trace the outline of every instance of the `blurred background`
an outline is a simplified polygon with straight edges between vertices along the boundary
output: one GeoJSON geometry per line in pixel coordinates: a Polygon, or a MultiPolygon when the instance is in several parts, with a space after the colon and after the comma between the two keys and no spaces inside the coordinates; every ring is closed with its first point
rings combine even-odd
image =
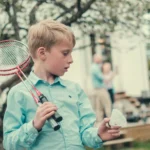
{"type": "MultiPolygon", "coordinates": [[[[149,150],[150,148],[150,99],[150,0],[64,0],[0,0],[0,40],[15,39],[23,42],[27,45],[27,38],[28,28],[33,24],[41,20],[48,18],[60,21],[70,27],[76,36],[76,45],[73,51],[73,58],[74,62],[69,70],[63,78],[79,83],[89,97],[91,102],[95,101],[94,96],[91,78],[91,70],[92,58],[94,54],[98,54],[102,56],[104,62],[108,61],[111,65],[113,71],[116,72],[115,76],[112,81],[114,92],[114,99],[113,108],[119,109],[125,116],[128,122],[127,127],[122,128],[120,138],[105,143],[102,149],[121,150],[149,150]]],[[[0,80],[0,140],[2,143],[3,131],[2,133],[3,117],[7,103],[7,94],[10,88],[19,82],[19,78],[15,76],[3,77],[1,75],[0,80]]],[[[25,72],[27,74],[31,71],[32,63],[25,72]]],[[[0,65],[3,62],[3,58],[0,58],[0,65]]],[[[96,108],[92,107],[97,114],[96,108]]],[[[87,148],[87,150],[91,150],[93,149],[87,148]]]]}

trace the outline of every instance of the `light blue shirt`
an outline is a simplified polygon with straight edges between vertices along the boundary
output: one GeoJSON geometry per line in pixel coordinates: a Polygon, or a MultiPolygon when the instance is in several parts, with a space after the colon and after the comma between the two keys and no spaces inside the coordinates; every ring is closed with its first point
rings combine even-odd
{"type": "Polygon", "coordinates": [[[99,64],[93,63],[91,67],[91,72],[93,87],[96,88],[104,88],[104,82],[103,79],[104,81],[101,69],[99,64]]]}
{"type": "Polygon", "coordinates": [[[93,126],[96,119],[92,109],[88,98],[78,84],[76,84],[70,81],[64,80],[58,77],[55,80],[53,84],[49,84],[49,83],[40,79],[32,72],[31,72],[28,78],[31,80],[36,87],[38,89],[47,97],[49,101],[55,104],[58,108],[58,113],[63,117],[63,121],[60,122],[61,127],[58,131],[54,131],[48,122],[46,122],[42,129],[39,133],[33,126],[32,122],[36,112],[37,106],[32,97],[25,87],[22,83],[20,83],[11,89],[8,95],[7,102],[7,107],[4,118],[4,138],[3,145],[6,150],[20,150],[24,149],[31,150],[85,150],[84,145],[89,147],[98,148],[102,146],[102,141],[98,135],[97,136],[98,129],[93,126]]]}

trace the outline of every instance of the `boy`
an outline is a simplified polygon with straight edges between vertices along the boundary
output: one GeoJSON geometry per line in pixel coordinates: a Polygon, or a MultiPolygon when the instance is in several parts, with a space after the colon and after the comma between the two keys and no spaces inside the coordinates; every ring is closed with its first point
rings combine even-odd
{"type": "Polygon", "coordinates": [[[104,120],[98,129],[93,127],[95,117],[88,99],[79,85],[62,79],[58,76],[61,76],[69,69],[70,65],[73,61],[71,56],[72,50],[75,44],[75,39],[73,33],[64,25],[55,21],[49,20],[44,20],[34,25],[29,29],[28,44],[30,53],[34,62],[34,66],[33,70],[28,77],[39,90],[48,98],[49,102],[46,102],[37,108],[31,95],[25,88],[22,83],[17,85],[11,89],[8,95],[7,109],[6,110],[4,120],[4,148],[7,150],[21,150],[19,149],[38,150],[85,150],[84,145],[95,148],[98,148],[102,146],[102,141],[112,139],[119,136],[119,127],[115,127],[108,129],[105,124],[109,122],[108,118],[104,120]],[[63,118],[62,122],[60,122],[61,127],[58,131],[54,131],[51,126],[46,120],[52,116],[55,112],[56,110],[63,118]]]}

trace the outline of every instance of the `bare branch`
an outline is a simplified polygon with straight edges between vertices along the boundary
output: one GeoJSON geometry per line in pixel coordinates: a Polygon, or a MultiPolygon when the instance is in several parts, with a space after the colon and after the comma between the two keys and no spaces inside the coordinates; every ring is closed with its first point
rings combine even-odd
{"type": "Polygon", "coordinates": [[[12,23],[15,33],[17,41],[18,40],[22,40],[20,39],[19,30],[19,25],[17,19],[17,11],[16,6],[17,0],[13,0],[12,3],[13,15],[12,19],[12,23]]]}
{"type": "Polygon", "coordinates": [[[7,13],[9,17],[9,22],[11,22],[11,17],[12,17],[10,12],[10,8],[11,6],[9,2],[10,1],[7,1],[3,4],[5,4],[5,10],[7,13]]]}
{"type": "Polygon", "coordinates": [[[47,1],[45,0],[43,1],[37,1],[37,2],[30,12],[29,15],[29,24],[31,25],[35,23],[36,21],[36,11],[38,10],[39,6],[43,4],[43,3],[47,1]]]}
{"type": "Polygon", "coordinates": [[[75,5],[72,6],[68,9],[67,9],[63,12],[57,17],[54,19],[56,20],[62,17],[68,13],[69,13],[77,6],[75,5]]]}
{"type": "Polygon", "coordinates": [[[91,0],[83,7],[82,8],[80,12],[79,10],[76,14],[72,15],[72,17],[64,21],[62,22],[67,25],[72,25],[70,24],[78,20],[78,18],[81,18],[83,14],[87,11],[96,0],[91,0]]]}
{"type": "Polygon", "coordinates": [[[28,32],[28,29],[23,27],[19,27],[20,30],[26,30],[24,31],[28,32]]]}
{"type": "Polygon", "coordinates": [[[81,9],[81,0],[77,0],[77,6],[79,12],[81,9]]]}
{"type": "Polygon", "coordinates": [[[6,28],[10,23],[11,22],[9,22],[4,25],[4,26],[1,30],[1,37],[3,40],[3,33],[6,28]]]}
{"type": "Polygon", "coordinates": [[[63,9],[63,10],[67,10],[70,9],[61,3],[63,2],[60,2],[54,1],[54,4],[59,7],[63,9]]]}

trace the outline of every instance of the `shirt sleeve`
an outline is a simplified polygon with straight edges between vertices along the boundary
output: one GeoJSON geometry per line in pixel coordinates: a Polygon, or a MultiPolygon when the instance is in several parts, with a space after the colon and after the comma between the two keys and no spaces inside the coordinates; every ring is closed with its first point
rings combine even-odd
{"type": "Polygon", "coordinates": [[[3,143],[5,149],[8,150],[21,150],[28,147],[31,147],[38,135],[38,131],[33,127],[32,120],[30,122],[26,123],[25,122],[25,110],[23,106],[25,106],[24,96],[18,91],[11,90],[8,95],[7,100],[7,108],[4,116],[3,125],[4,138],[3,143]]]}
{"type": "Polygon", "coordinates": [[[101,83],[104,79],[103,75],[100,68],[101,67],[96,66],[98,65],[93,65],[95,66],[92,66],[91,73],[92,71],[93,76],[99,80],[101,83]]]}
{"type": "Polygon", "coordinates": [[[101,147],[103,143],[101,139],[98,135],[98,128],[94,127],[94,122],[95,124],[96,118],[95,113],[94,113],[89,100],[85,93],[84,92],[80,87],[79,90],[80,88],[79,93],[79,107],[80,123],[80,133],[83,144],[89,147],[95,148],[99,148],[101,147]]]}

